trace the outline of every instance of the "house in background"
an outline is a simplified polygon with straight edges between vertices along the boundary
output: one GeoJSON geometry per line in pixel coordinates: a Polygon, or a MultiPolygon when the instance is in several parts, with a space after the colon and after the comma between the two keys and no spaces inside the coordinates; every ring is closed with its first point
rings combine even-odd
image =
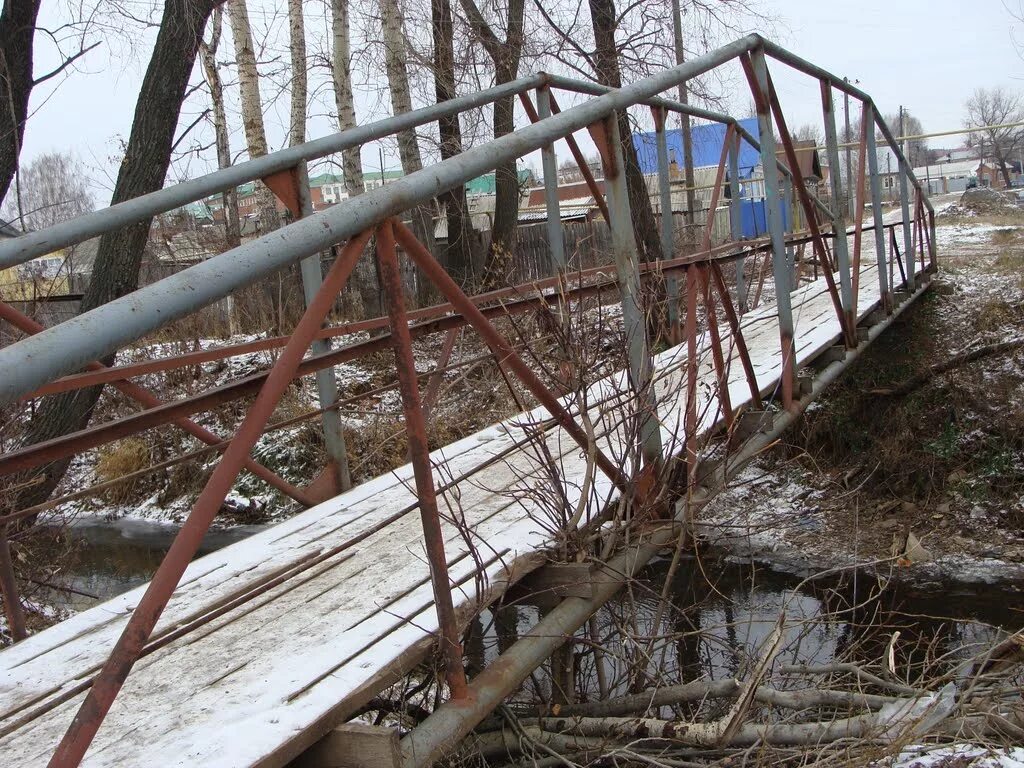
{"type": "MultiPolygon", "coordinates": [[[[560,218],[563,221],[592,221],[597,218],[602,218],[601,212],[587,183],[582,180],[559,184],[557,188],[560,218]]],[[[519,219],[520,224],[535,224],[547,220],[544,186],[537,186],[527,190],[526,203],[520,208],[519,219]]],[[[598,178],[594,181],[600,192],[604,195],[605,183],[603,178],[598,178]]]]}
{"type": "MultiPolygon", "coordinates": [[[[719,123],[700,123],[691,126],[691,139],[694,164],[694,179],[698,204],[705,212],[709,204],[723,148],[727,126],[719,123]]],[[[684,155],[681,129],[668,129],[666,135],[672,184],[672,207],[674,212],[686,211],[686,197],[684,181],[684,155]]],[[[647,178],[656,212],[659,212],[657,138],[655,131],[633,134],[633,141],[641,171],[647,178]]],[[[760,182],[760,152],[746,140],[741,140],[738,161],[740,180],[755,180],[754,185],[760,182]]],[[[755,139],[759,138],[757,118],[748,118],[737,122],[755,139]]],[[[763,198],[763,187],[747,188],[747,183],[743,183],[743,197],[763,198]]]]}

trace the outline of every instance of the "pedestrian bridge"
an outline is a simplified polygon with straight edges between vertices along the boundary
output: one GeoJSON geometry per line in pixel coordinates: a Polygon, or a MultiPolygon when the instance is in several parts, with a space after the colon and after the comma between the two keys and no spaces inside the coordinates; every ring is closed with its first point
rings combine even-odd
{"type": "MultiPolygon", "coordinates": [[[[215,471],[152,582],[24,639],[0,653],[0,765],[139,766],[428,765],[455,745],[661,548],[674,542],[703,497],[787,428],[811,401],[871,344],[887,344],[883,331],[927,289],[937,260],[931,206],[904,162],[901,220],[883,220],[872,130],[862,135],[855,212],[848,222],[836,179],[826,202],[804,181],[768,69],[768,57],[821,80],[829,156],[839,162],[830,94],[840,88],[861,101],[866,119],[899,151],[867,95],[755,35],[616,91],[541,75],[296,147],[0,245],[1,267],[261,177],[296,213],[297,222],[53,328],[43,329],[5,303],[2,316],[26,336],[0,352],[0,398],[7,404],[100,383],[116,386],[144,406],[137,414],[0,456],[0,473],[11,474],[171,422],[223,453],[215,471]],[[589,129],[605,163],[604,225],[613,233],[607,265],[581,270],[563,249],[556,189],[547,196],[551,279],[468,297],[401,221],[403,211],[508,160],[539,149],[553,169],[552,143],[589,129]],[[181,401],[162,403],[130,378],[239,352],[251,343],[146,363],[107,367],[95,361],[265,274],[301,259],[308,309],[290,336],[257,343],[282,349],[272,369],[181,401]],[[652,110],[662,135],[667,112],[685,111],[729,125],[703,236],[682,246],[669,216],[662,219],[662,260],[638,260],[615,112],[638,107],[652,110]],[[307,161],[510,94],[519,96],[534,125],[317,214],[308,209],[307,161]],[[413,338],[469,326],[479,334],[503,370],[532,394],[538,406],[445,447],[427,446],[425,400],[411,347],[413,338]],[[410,464],[348,490],[332,366],[387,346],[393,347],[410,448],[410,464]],[[627,368],[564,391],[528,364],[503,331],[516,313],[546,307],[561,322],[571,322],[573,307],[610,291],[619,302],[627,368]],[[295,488],[254,462],[249,453],[291,380],[316,375],[331,466],[304,489],[295,488]],[[347,742],[341,726],[369,700],[434,653],[442,660],[450,699],[400,741],[383,733],[347,742]],[[193,561],[201,540],[242,468],[255,472],[309,508],[242,542],[193,561]],[[515,586],[554,595],[556,605],[506,653],[468,681],[461,660],[461,636],[469,621],[515,586]],[[663,100],[657,94],[738,57],[758,107],[760,138],[744,134],[731,118],[663,100]],[[729,207],[741,201],[737,175],[726,170],[740,140],[756,142],[763,164],[769,230],[764,237],[713,242],[711,225],[725,186],[732,185],[729,207]],[[376,254],[389,317],[342,327],[322,323],[358,260],[376,254]],[[235,434],[224,440],[190,421],[191,415],[251,394],[257,395],[235,434]],[[408,312],[401,285],[398,254],[412,261],[446,298],[445,305],[408,312]],[[567,531],[608,542],[605,553],[561,563],[567,531]],[[553,88],[590,92],[594,97],[560,113],[551,107],[553,88]],[[673,343],[658,353],[650,302],[667,305],[661,321],[673,343]],[[334,347],[330,341],[369,327],[388,328],[387,334],[334,347]],[[333,264],[323,275],[318,252],[332,250],[333,264]],[[796,214],[785,227],[782,206],[796,214]]],[[[667,155],[662,155],[661,190],[671,206],[667,155]]],[[[24,509],[2,518],[5,526],[39,511],[24,509]]]]}

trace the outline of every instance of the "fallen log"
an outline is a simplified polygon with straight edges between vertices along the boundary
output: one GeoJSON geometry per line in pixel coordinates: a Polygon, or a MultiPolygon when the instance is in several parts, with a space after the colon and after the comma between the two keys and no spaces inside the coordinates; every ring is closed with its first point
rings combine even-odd
{"type": "MultiPolygon", "coordinates": [[[[578,716],[601,717],[643,714],[673,704],[697,702],[706,699],[730,699],[738,696],[743,682],[733,678],[718,680],[699,681],[661,688],[602,701],[557,705],[543,705],[534,711],[519,710],[520,716],[536,715],[540,717],[561,716],[578,716]]],[[[756,703],[794,710],[822,707],[838,709],[863,709],[876,710],[889,703],[897,701],[898,697],[867,694],[859,692],[813,688],[785,691],[766,686],[755,688],[754,699],[756,703]]]]}
{"type": "Polygon", "coordinates": [[[957,355],[941,363],[933,365],[897,386],[888,388],[877,388],[870,390],[871,394],[894,397],[900,397],[905,396],[924,385],[936,376],[983,358],[1015,350],[1024,346],[1024,339],[1015,339],[980,347],[957,355]]]}

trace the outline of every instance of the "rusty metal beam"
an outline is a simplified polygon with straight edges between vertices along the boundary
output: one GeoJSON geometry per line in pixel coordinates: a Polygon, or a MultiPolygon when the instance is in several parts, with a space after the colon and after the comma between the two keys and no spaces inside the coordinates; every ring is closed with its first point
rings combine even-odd
{"type": "Polygon", "coordinates": [[[376,230],[377,256],[391,324],[391,336],[404,414],[409,456],[413,469],[424,539],[440,632],[440,645],[451,697],[458,700],[466,697],[466,678],[462,660],[462,649],[447,568],[443,534],[437,502],[424,414],[421,404],[411,337],[405,312],[402,280],[400,274],[391,222],[386,222],[376,230]]]}
{"type": "Polygon", "coordinates": [[[148,641],[158,620],[221,506],[248,454],[287,387],[321,323],[352,271],[370,235],[367,231],[349,241],[336,260],[315,299],[307,309],[249,411],[207,483],[124,628],[111,653],[49,762],[49,768],[76,768],[80,763],[121,687],[148,641]]]}

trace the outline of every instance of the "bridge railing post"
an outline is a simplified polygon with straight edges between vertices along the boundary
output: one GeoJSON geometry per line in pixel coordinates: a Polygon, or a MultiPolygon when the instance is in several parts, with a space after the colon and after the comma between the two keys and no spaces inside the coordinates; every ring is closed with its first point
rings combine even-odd
{"type": "Polygon", "coordinates": [[[25,619],[14,571],[7,533],[7,526],[3,524],[0,528],[0,595],[3,599],[4,609],[11,638],[14,643],[21,642],[26,636],[25,619]]]}
{"type": "Polygon", "coordinates": [[[866,133],[866,148],[876,256],[878,269],[879,290],[884,311],[890,315],[893,309],[893,298],[890,280],[891,262],[887,255],[884,218],[882,210],[882,198],[874,123],[874,105],[868,101],[864,106],[864,121],[870,128],[866,133]]]}
{"type": "Polygon", "coordinates": [[[204,487],[129,619],[50,761],[52,768],[61,768],[79,765],[122,685],[150,639],[155,626],[236,479],[239,472],[288,386],[335,299],[346,283],[369,237],[369,232],[365,231],[350,240],[338,255],[314,301],[307,308],[227,448],[204,487]]]}
{"type": "Polygon", "coordinates": [[[662,460],[660,427],[657,416],[657,403],[654,387],[653,364],[648,345],[647,332],[647,319],[641,306],[637,247],[633,228],[617,114],[613,112],[604,122],[604,129],[600,138],[602,143],[607,199],[611,220],[612,248],[622,308],[622,314],[627,346],[630,378],[634,391],[643,399],[640,433],[643,457],[652,466],[662,460]]]}
{"type": "MultiPolygon", "coordinates": [[[[324,409],[321,420],[327,454],[335,471],[339,489],[343,491],[351,488],[352,484],[347,455],[347,450],[339,412],[334,409],[328,409],[338,398],[338,388],[334,368],[324,368],[315,373],[320,407],[324,409]]],[[[312,304],[323,283],[323,275],[320,254],[303,259],[300,264],[305,304],[307,308],[312,304]]],[[[311,215],[314,211],[309,181],[307,164],[303,162],[297,166],[298,191],[301,216],[311,215]]],[[[331,350],[331,342],[327,339],[314,339],[311,348],[313,354],[322,354],[331,350]]]]}
{"type": "MultiPolygon", "coordinates": [[[[546,213],[546,230],[552,270],[555,274],[564,275],[567,266],[559,202],[557,166],[553,143],[549,143],[541,149],[546,213]]],[[[541,120],[551,117],[551,89],[546,83],[537,87],[538,114],[541,120]]]]}
{"type": "MultiPolygon", "coordinates": [[[[728,151],[729,175],[728,179],[730,196],[729,205],[730,233],[733,243],[738,244],[742,238],[742,208],[741,189],[739,179],[739,158],[741,137],[738,131],[734,131],[732,140],[729,144],[728,151]]],[[[738,309],[741,315],[748,311],[747,292],[745,281],[745,258],[741,256],[735,260],[735,279],[738,309]]]]}
{"type": "MultiPolygon", "coordinates": [[[[656,135],[659,193],[661,216],[660,229],[663,258],[667,260],[674,256],[674,226],[671,193],[670,165],[669,161],[666,130],[667,112],[664,107],[652,107],[656,135]]],[[[680,337],[679,318],[679,283],[677,271],[669,270],[664,274],[667,309],[667,315],[670,339],[673,344],[678,343],[680,337]]]]}
{"type": "MultiPolygon", "coordinates": [[[[347,490],[352,486],[340,416],[336,409],[329,408],[338,398],[338,389],[333,367],[318,370],[315,376],[320,406],[323,410],[321,423],[334,486],[337,491],[347,490]]],[[[264,181],[297,219],[311,216],[314,212],[306,161],[301,161],[292,169],[267,177],[264,181]]],[[[305,306],[309,307],[323,283],[323,274],[320,253],[300,260],[300,270],[305,306]]],[[[315,339],[312,344],[314,355],[330,352],[331,345],[328,339],[315,339]]]]}
{"type": "MultiPolygon", "coordinates": [[[[832,215],[833,249],[836,261],[839,266],[841,299],[844,310],[848,316],[854,306],[848,241],[845,217],[846,206],[842,199],[842,180],[839,172],[840,164],[832,86],[831,81],[822,79],[820,84],[827,154],[829,165],[831,204],[832,215]]],[[[846,179],[847,185],[851,184],[851,179],[846,179]]]]}
{"type": "Polygon", "coordinates": [[[404,299],[402,281],[398,265],[393,228],[389,220],[376,229],[378,262],[390,319],[392,341],[405,421],[409,457],[413,468],[422,526],[440,632],[440,642],[447,680],[452,698],[465,698],[467,689],[459,630],[455,614],[439,511],[437,501],[428,441],[404,299]]]}
{"type": "Polygon", "coordinates": [[[780,184],[770,106],[766,95],[768,91],[767,71],[763,50],[756,49],[751,52],[748,60],[758,87],[752,88],[757,112],[761,162],[764,181],[764,201],[767,223],[772,249],[772,266],[782,357],[781,390],[784,407],[791,410],[794,406],[795,364],[794,327],[790,289],[791,282],[781,207],[780,184]]]}
{"type": "Polygon", "coordinates": [[[898,171],[900,186],[900,199],[904,245],[904,259],[906,270],[906,285],[908,293],[915,289],[915,265],[914,246],[910,208],[909,184],[907,164],[901,153],[898,163],[898,171]]]}

